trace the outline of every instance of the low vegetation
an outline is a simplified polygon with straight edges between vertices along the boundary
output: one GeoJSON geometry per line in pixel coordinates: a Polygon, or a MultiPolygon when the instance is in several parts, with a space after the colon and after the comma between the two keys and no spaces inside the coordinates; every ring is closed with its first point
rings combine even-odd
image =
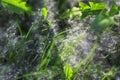
{"type": "MultiPolygon", "coordinates": [[[[115,76],[120,67],[116,66],[117,65],[112,65],[110,70],[106,71],[101,70],[103,69],[102,62],[96,63],[98,64],[93,64],[93,61],[95,57],[95,52],[98,47],[99,41],[106,31],[110,31],[114,33],[115,35],[120,36],[115,32],[111,30],[116,26],[119,26],[120,14],[120,8],[113,0],[113,2],[110,8],[105,4],[100,2],[89,1],[88,3],[80,2],[78,2],[78,7],[73,7],[65,12],[58,16],[62,19],[69,19],[73,20],[79,17],[79,21],[84,22],[85,18],[90,16],[93,20],[88,26],[91,31],[99,33],[96,39],[93,44],[92,48],[86,56],[78,63],[76,67],[73,67],[69,62],[69,60],[74,53],[75,55],[76,49],[79,45],[78,43],[79,43],[87,37],[87,35],[83,35],[78,37],[74,39],[74,33],[72,33],[66,40],[66,33],[74,29],[72,28],[68,29],[57,33],[58,34],[53,34],[51,31],[50,26],[53,25],[47,18],[49,11],[46,6],[44,6],[40,9],[39,14],[38,24],[37,25],[35,21],[32,22],[27,31],[28,32],[24,32],[19,22],[18,17],[16,20],[17,29],[19,34],[17,38],[17,44],[16,42],[14,46],[13,43],[8,42],[7,48],[8,48],[6,53],[5,54],[5,61],[2,61],[3,64],[10,65],[14,63],[15,67],[19,67],[29,65],[29,71],[24,72],[14,78],[17,80],[112,80],[115,76]],[[36,37],[35,39],[36,33],[41,34],[41,35],[36,37]],[[36,53],[37,48],[40,48],[39,49],[38,53],[36,53]]],[[[29,5],[28,7],[27,0],[3,0],[1,1],[2,9],[6,10],[6,9],[11,11],[15,15],[23,17],[26,16],[31,17],[29,16],[33,15],[34,9],[29,5]]],[[[101,60],[104,61],[109,56],[114,54],[108,54],[101,60]]],[[[118,47],[120,51],[120,46],[118,46],[118,47]]]]}

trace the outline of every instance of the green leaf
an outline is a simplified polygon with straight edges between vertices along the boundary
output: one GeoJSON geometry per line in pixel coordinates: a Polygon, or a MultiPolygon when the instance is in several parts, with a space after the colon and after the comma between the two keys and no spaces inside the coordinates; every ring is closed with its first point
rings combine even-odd
{"type": "Polygon", "coordinates": [[[96,15],[97,14],[98,15],[101,11],[106,9],[106,5],[102,3],[94,3],[94,2],[89,2],[89,5],[86,4],[82,2],[79,2],[80,10],[82,13],[81,19],[85,18],[86,16],[88,16],[88,15],[96,15]],[[90,5],[90,6],[89,6],[90,5]]]}
{"type": "Polygon", "coordinates": [[[98,15],[92,23],[91,26],[92,29],[97,30],[102,30],[107,29],[105,28],[112,26],[110,25],[115,25],[116,23],[113,17],[108,16],[103,14],[99,14],[101,15],[98,15]]]}
{"type": "Polygon", "coordinates": [[[80,8],[75,7],[74,6],[71,10],[70,18],[72,18],[76,16],[81,16],[82,14],[82,12],[78,9],[80,8]]]}
{"type": "Polygon", "coordinates": [[[72,11],[68,10],[61,15],[62,18],[66,18],[70,17],[71,12],[72,11]]]}
{"type": "Polygon", "coordinates": [[[109,11],[110,16],[112,16],[119,12],[119,10],[117,5],[113,0],[112,5],[110,9],[110,13],[109,11]]]}
{"type": "Polygon", "coordinates": [[[71,78],[73,75],[73,71],[71,66],[67,64],[64,66],[64,72],[67,79],[65,80],[71,80],[71,78]]]}
{"type": "Polygon", "coordinates": [[[89,8],[91,7],[86,4],[82,2],[79,2],[80,9],[81,11],[85,11],[91,9],[89,8]]]}
{"type": "Polygon", "coordinates": [[[73,7],[72,9],[67,11],[62,14],[62,18],[65,18],[70,17],[71,19],[76,16],[81,16],[82,14],[82,13],[79,8],[73,7]]]}
{"type": "Polygon", "coordinates": [[[32,11],[31,8],[32,7],[26,6],[26,2],[19,0],[2,0],[2,6],[11,10],[18,14],[25,14],[23,13],[31,14],[32,11]]]}
{"type": "Polygon", "coordinates": [[[45,6],[44,8],[43,6],[42,11],[42,15],[44,18],[45,19],[46,19],[48,12],[48,11],[45,6]]]}
{"type": "Polygon", "coordinates": [[[89,2],[90,8],[92,10],[101,10],[106,9],[106,5],[102,3],[99,3],[89,2]]]}

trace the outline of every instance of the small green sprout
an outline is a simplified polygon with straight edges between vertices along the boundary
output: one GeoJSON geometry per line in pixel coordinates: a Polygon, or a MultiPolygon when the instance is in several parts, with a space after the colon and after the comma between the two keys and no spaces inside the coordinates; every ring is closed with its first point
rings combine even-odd
{"type": "Polygon", "coordinates": [[[65,64],[64,68],[64,72],[66,77],[66,80],[71,80],[71,78],[73,75],[73,71],[72,67],[68,64],[65,64]]]}
{"type": "Polygon", "coordinates": [[[43,18],[46,19],[48,12],[49,11],[45,8],[47,7],[43,7],[41,11],[43,18]]]}

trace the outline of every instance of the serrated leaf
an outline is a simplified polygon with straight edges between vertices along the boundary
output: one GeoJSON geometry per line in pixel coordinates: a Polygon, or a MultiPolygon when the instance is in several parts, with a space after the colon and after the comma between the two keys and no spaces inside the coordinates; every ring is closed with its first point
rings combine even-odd
{"type": "Polygon", "coordinates": [[[112,16],[119,12],[119,9],[116,3],[115,3],[113,0],[112,5],[110,9],[110,13],[109,11],[110,16],[112,16]]]}
{"type": "Polygon", "coordinates": [[[106,5],[102,3],[99,3],[89,2],[90,8],[92,10],[101,10],[106,9],[106,5]]]}
{"type": "Polygon", "coordinates": [[[91,9],[89,8],[91,7],[86,4],[82,2],[79,2],[80,9],[81,11],[85,11],[89,9],[91,9]]]}
{"type": "Polygon", "coordinates": [[[24,14],[25,13],[30,14],[32,12],[31,7],[27,6],[26,7],[26,2],[19,0],[2,0],[2,6],[11,10],[18,14],[24,14]]]}
{"type": "Polygon", "coordinates": [[[71,66],[67,64],[64,66],[64,72],[67,79],[67,80],[71,80],[71,78],[73,75],[73,71],[71,66]]]}

